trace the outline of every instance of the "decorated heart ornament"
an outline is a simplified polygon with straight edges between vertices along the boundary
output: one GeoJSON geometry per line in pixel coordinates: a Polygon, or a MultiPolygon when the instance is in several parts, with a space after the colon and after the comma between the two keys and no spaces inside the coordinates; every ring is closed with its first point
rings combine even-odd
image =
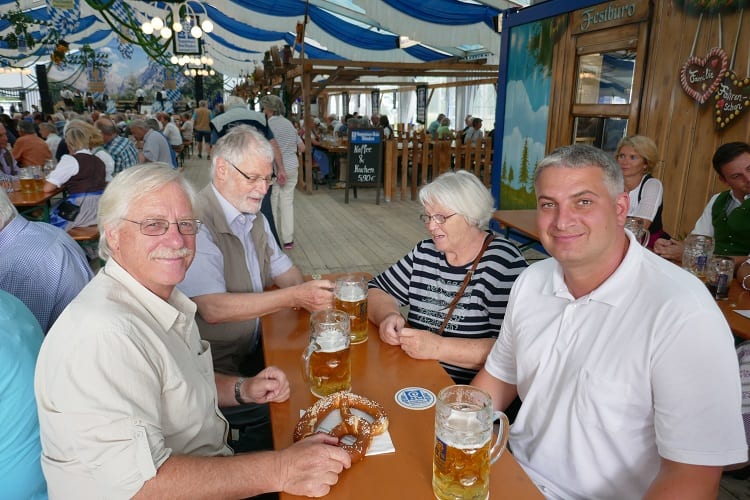
{"type": "Polygon", "coordinates": [[[723,130],[733,121],[750,108],[750,76],[742,78],[738,77],[733,71],[726,71],[722,80],[719,85],[714,97],[715,101],[715,116],[714,125],[717,130],[723,130]]]}
{"type": "Polygon", "coordinates": [[[693,56],[689,57],[682,66],[680,72],[680,78],[681,84],[686,93],[701,104],[705,103],[717,89],[727,69],[728,61],[725,51],[720,48],[712,48],[705,58],[701,58],[693,56]]]}

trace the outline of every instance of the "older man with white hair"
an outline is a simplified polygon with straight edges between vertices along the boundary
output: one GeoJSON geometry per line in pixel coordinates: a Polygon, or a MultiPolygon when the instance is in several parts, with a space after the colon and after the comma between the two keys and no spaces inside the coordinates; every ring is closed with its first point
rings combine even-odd
{"type": "Polygon", "coordinates": [[[165,164],[154,164],[130,168],[113,179],[102,197],[99,212],[100,254],[108,263],[63,313],[45,340],[36,366],[35,387],[42,445],[42,464],[51,498],[244,498],[275,490],[306,496],[324,496],[351,462],[347,452],[335,445],[337,440],[321,433],[282,450],[234,456],[226,441],[227,424],[218,408],[246,403],[287,401],[291,389],[284,372],[272,366],[250,379],[213,373],[210,344],[200,339],[194,319],[196,305],[176,288],[194,258],[196,237],[201,225],[193,210],[194,192],[186,179],[165,164]]]}

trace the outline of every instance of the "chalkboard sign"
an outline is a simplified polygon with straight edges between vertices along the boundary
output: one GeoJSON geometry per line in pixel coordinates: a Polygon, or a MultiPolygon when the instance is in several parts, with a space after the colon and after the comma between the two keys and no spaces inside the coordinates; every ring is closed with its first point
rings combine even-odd
{"type": "Polygon", "coordinates": [[[348,171],[345,196],[345,203],[348,203],[349,187],[355,188],[354,194],[356,199],[356,187],[377,187],[376,201],[379,205],[380,189],[382,182],[383,142],[382,129],[349,129],[348,161],[348,171]]]}

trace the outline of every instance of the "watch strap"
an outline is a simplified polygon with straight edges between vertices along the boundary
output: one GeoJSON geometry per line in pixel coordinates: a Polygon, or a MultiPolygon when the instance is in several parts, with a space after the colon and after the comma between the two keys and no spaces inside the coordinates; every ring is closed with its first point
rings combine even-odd
{"type": "Polygon", "coordinates": [[[235,398],[238,403],[242,405],[247,404],[242,398],[241,392],[241,388],[246,379],[245,377],[239,377],[236,381],[234,387],[234,392],[235,398]]]}

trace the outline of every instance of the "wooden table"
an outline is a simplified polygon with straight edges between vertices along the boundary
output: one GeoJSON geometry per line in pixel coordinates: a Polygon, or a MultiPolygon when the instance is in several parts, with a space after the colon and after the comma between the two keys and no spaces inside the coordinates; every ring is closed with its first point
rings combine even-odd
{"type": "MultiPolygon", "coordinates": [[[[382,343],[379,339],[376,327],[370,322],[369,339],[364,343],[352,346],[352,391],[382,403],[388,413],[390,421],[389,431],[396,450],[392,453],[367,457],[341,474],[337,483],[326,498],[339,499],[361,499],[404,498],[425,499],[434,498],[431,485],[434,438],[434,406],[426,410],[408,410],[401,407],[394,400],[395,393],[401,388],[413,386],[427,388],[437,395],[440,389],[453,383],[437,362],[411,359],[399,348],[382,343]]],[[[299,411],[312,405],[316,400],[302,379],[300,356],[308,342],[309,316],[308,312],[286,309],[262,318],[262,323],[266,364],[281,367],[290,379],[291,397],[287,402],[270,404],[274,444],[277,450],[291,445],[293,431],[299,418],[299,411]]],[[[523,499],[543,497],[510,453],[506,452],[492,468],[490,487],[492,499],[523,499]]],[[[282,492],[281,499],[301,498],[282,492]]]]}
{"type": "Polygon", "coordinates": [[[18,189],[8,194],[9,199],[18,210],[20,214],[30,219],[49,222],[50,218],[50,211],[51,199],[56,195],[63,191],[62,187],[50,192],[45,192],[23,193],[18,189]],[[42,209],[42,215],[39,217],[30,217],[29,214],[40,208],[42,209]]]}
{"type": "Polygon", "coordinates": [[[525,239],[530,240],[520,246],[520,250],[525,250],[539,244],[540,240],[536,222],[536,209],[527,209],[523,210],[496,210],[493,214],[493,219],[499,223],[501,227],[505,228],[505,236],[510,239],[511,231],[518,233],[525,239]]]}
{"type": "Polygon", "coordinates": [[[750,340],[750,319],[747,318],[735,312],[736,309],[743,310],[750,310],[750,293],[742,288],[740,283],[736,280],[731,281],[728,300],[718,300],[717,304],[724,314],[734,335],[743,339],[750,340]]]}

